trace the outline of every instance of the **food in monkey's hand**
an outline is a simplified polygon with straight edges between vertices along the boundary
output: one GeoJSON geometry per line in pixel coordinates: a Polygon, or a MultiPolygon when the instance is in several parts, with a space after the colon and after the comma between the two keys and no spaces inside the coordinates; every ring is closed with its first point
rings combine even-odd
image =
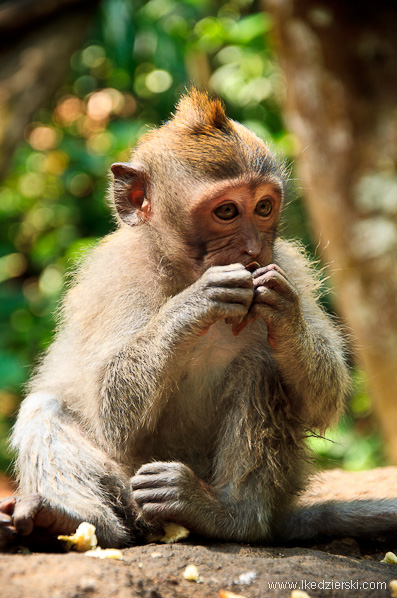
{"type": "MultiPolygon", "coordinates": [[[[226,324],[230,324],[232,328],[232,333],[236,336],[246,327],[247,323],[245,318],[242,319],[238,318],[238,319],[231,317],[225,319],[226,324]]],[[[253,261],[245,267],[248,271],[252,273],[260,267],[260,263],[253,261]]]]}
{"type": "Polygon", "coordinates": [[[84,552],[92,549],[97,546],[97,540],[95,532],[96,529],[95,526],[87,522],[82,522],[78,527],[75,533],[70,535],[58,535],[58,540],[65,542],[68,550],[75,550],[79,552],[84,552]]]}
{"type": "Polygon", "coordinates": [[[255,261],[252,262],[246,266],[245,265],[246,270],[247,270],[252,273],[256,270],[261,267],[259,263],[255,261]]]}

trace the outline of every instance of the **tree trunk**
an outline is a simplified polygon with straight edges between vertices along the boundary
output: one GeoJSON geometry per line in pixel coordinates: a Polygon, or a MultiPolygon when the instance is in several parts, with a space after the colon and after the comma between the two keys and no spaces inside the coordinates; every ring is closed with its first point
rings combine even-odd
{"type": "Polygon", "coordinates": [[[81,46],[97,0],[12,0],[0,6],[0,179],[4,176],[16,146],[23,139],[25,128],[39,108],[47,107],[58,89],[64,83],[70,67],[70,56],[81,46]]]}
{"type": "Polygon", "coordinates": [[[389,460],[397,464],[397,135],[397,9],[393,0],[351,2],[344,0],[323,3],[316,0],[266,0],[266,6],[274,18],[277,49],[287,82],[285,113],[288,127],[301,139],[302,152],[298,160],[304,187],[304,194],[314,231],[327,262],[331,263],[331,272],[336,288],[339,307],[356,340],[357,350],[367,372],[377,413],[383,428],[389,460]]]}

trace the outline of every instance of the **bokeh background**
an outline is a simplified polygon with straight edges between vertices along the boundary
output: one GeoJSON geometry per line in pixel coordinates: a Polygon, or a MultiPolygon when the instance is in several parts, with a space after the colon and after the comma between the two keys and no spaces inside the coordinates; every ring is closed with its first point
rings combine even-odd
{"type": "MultiPolygon", "coordinates": [[[[1,57],[0,76],[0,177],[0,294],[1,310],[0,333],[0,471],[9,471],[11,455],[6,442],[32,364],[52,340],[56,320],[54,313],[69,275],[96,241],[114,228],[106,202],[109,164],[128,160],[130,149],[144,132],[166,120],[180,94],[193,82],[207,87],[222,98],[229,116],[243,123],[264,139],[290,163],[293,183],[282,229],[286,236],[300,239],[321,266],[324,255],[318,240],[324,232],[314,231],[305,209],[305,191],[296,174],[296,164],[305,149],[297,136],[285,127],[282,114],[286,96],[286,79],[280,67],[274,37],[274,18],[254,0],[231,0],[225,3],[212,0],[106,0],[99,2],[60,1],[57,8],[44,0],[40,10],[33,3],[17,1],[0,6],[1,57]]],[[[355,389],[345,416],[336,429],[329,431],[326,439],[308,439],[322,467],[342,466],[347,469],[365,469],[386,463],[384,444],[368,386],[368,377],[358,360],[353,331],[349,332],[349,352],[355,389]]],[[[324,280],[324,306],[346,325],[335,299],[332,282],[324,280]]],[[[326,279],[336,265],[326,263],[326,279]]]]}

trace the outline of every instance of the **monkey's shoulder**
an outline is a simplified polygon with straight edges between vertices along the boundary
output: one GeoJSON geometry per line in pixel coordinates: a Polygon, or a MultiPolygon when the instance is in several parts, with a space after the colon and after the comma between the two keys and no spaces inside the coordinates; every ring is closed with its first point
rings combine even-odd
{"type": "Polygon", "coordinates": [[[162,303],[164,294],[162,286],[159,281],[160,275],[154,280],[156,269],[153,264],[155,260],[150,249],[147,245],[147,240],[140,228],[123,227],[102,239],[81,264],[65,297],[64,305],[68,308],[71,315],[90,312],[90,321],[95,313],[109,316],[108,311],[113,313],[132,312],[141,310],[148,304],[162,303]]]}

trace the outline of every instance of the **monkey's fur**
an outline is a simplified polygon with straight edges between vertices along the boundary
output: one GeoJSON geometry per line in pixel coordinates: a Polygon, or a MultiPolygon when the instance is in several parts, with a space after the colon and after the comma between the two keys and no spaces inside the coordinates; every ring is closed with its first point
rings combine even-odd
{"type": "Polygon", "coordinates": [[[124,546],[141,540],[142,534],[171,520],[210,538],[250,542],[316,536],[320,531],[345,532],[351,523],[348,512],[329,517],[331,505],[313,512],[314,524],[305,510],[294,512],[294,501],[307,479],[306,431],[324,429],[337,419],[350,385],[340,333],[317,303],[318,281],[297,245],[280,239],[276,233],[278,216],[263,217],[259,232],[247,217],[236,234],[225,234],[220,240],[205,231],[213,226],[230,230],[212,213],[205,219],[213,192],[235,197],[238,207],[261,186],[269,190],[259,209],[276,211],[278,198],[284,193],[286,175],[265,144],[251,132],[226,117],[219,102],[194,89],[181,100],[171,121],[146,135],[134,151],[130,165],[113,164],[115,213],[119,216],[119,229],[100,243],[81,268],[63,303],[62,320],[55,340],[30,383],[30,394],[22,405],[11,442],[18,453],[19,498],[8,499],[0,509],[11,518],[0,530],[5,545],[6,527],[26,535],[41,525],[53,533],[70,532],[84,519],[95,524],[101,546],[124,546]],[[235,337],[229,322],[245,319],[247,326],[235,337]],[[263,266],[252,275],[243,267],[256,258],[263,266]]]}

